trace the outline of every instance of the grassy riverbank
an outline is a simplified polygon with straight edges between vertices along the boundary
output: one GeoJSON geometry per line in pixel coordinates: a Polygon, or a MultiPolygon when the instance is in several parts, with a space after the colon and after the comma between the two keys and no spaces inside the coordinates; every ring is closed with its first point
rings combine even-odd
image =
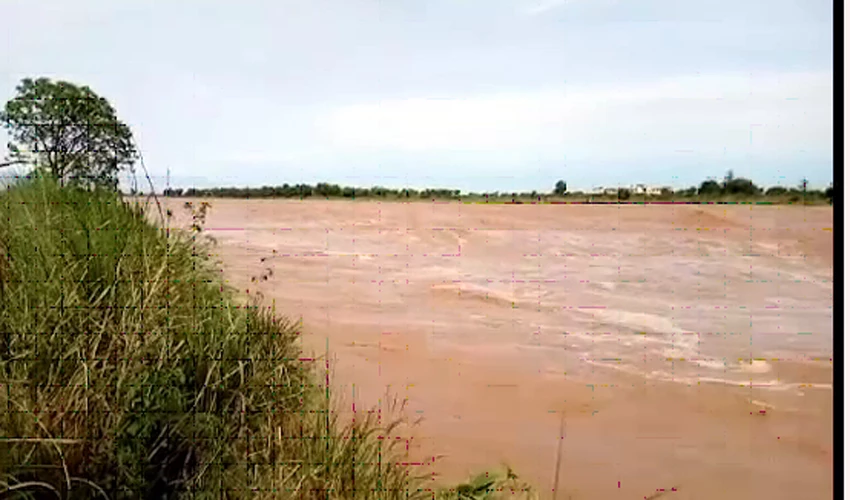
{"type": "Polygon", "coordinates": [[[2,344],[0,351],[0,407],[5,408],[0,421],[0,487],[32,497],[89,498],[170,498],[177,492],[197,498],[245,497],[274,498],[429,498],[457,493],[432,490],[434,482],[422,479],[391,435],[399,421],[373,412],[354,422],[338,423],[325,382],[297,347],[298,327],[256,304],[240,307],[234,293],[221,283],[198,233],[168,231],[148,222],[141,206],[123,201],[116,192],[62,188],[50,179],[24,179],[2,194],[0,285],[2,344]]]}

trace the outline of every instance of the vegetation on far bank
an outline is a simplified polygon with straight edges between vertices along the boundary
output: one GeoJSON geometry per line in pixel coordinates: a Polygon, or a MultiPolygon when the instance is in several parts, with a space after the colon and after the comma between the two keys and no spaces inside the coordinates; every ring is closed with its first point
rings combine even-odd
{"type": "Polygon", "coordinates": [[[180,188],[166,188],[162,194],[167,197],[196,197],[262,199],[358,199],[398,201],[422,201],[445,200],[486,203],[645,203],[672,202],[699,203],[832,204],[833,186],[822,190],[810,189],[805,179],[796,187],[775,186],[767,188],[758,187],[751,180],[737,177],[730,171],[721,182],[709,179],[703,182],[700,186],[677,190],[664,189],[656,194],[636,193],[626,188],[620,188],[608,193],[589,193],[578,191],[568,191],[564,182],[559,180],[552,192],[463,192],[457,189],[420,189],[407,188],[395,189],[378,186],[367,188],[324,183],[252,187],[180,188]]]}

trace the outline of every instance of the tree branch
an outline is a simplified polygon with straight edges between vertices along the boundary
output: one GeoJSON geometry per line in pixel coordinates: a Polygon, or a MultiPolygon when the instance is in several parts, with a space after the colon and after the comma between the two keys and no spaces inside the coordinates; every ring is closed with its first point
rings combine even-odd
{"type": "Polygon", "coordinates": [[[25,160],[12,160],[8,161],[0,162],[0,168],[8,167],[11,166],[19,164],[24,164],[29,163],[25,160]]]}

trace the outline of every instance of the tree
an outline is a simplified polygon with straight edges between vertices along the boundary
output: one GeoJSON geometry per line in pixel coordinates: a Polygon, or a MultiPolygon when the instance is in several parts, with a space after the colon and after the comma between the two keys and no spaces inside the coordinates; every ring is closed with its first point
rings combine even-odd
{"type": "Polygon", "coordinates": [[[824,194],[826,198],[827,198],[830,205],[834,204],[833,203],[833,186],[831,182],[830,185],[825,189],[824,194]]]}
{"type": "Polygon", "coordinates": [[[16,88],[17,95],[6,103],[0,115],[0,120],[10,134],[9,157],[11,162],[29,164],[49,172],[61,181],[76,181],[86,184],[97,184],[117,188],[119,170],[131,169],[138,155],[129,127],[118,119],[113,108],[106,99],[94,93],[89,87],[45,78],[34,79],[26,78],[16,88]]]}
{"type": "Polygon", "coordinates": [[[704,196],[713,196],[719,194],[722,190],[721,186],[715,181],[711,179],[708,179],[701,184],[698,190],[699,195],[704,196]]]}
{"type": "Polygon", "coordinates": [[[760,190],[751,180],[743,178],[734,178],[724,181],[724,194],[741,195],[748,195],[750,196],[758,194],[760,190]]]}
{"type": "Polygon", "coordinates": [[[562,180],[558,180],[553,191],[553,194],[560,196],[561,196],[565,195],[567,188],[566,182],[562,180]]]}

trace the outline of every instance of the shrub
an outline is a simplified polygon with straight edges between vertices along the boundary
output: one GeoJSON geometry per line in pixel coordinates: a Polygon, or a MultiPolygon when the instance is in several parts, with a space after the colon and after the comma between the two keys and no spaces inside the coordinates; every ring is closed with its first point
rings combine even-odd
{"type": "Polygon", "coordinates": [[[786,194],[788,191],[785,187],[779,186],[774,186],[769,188],[764,192],[768,196],[778,196],[786,194]]]}
{"type": "Polygon", "coordinates": [[[702,183],[698,189],[698,194],[701,196],[716,196],[721,194],[723,190],[719,183],[713,180],[707,180],[702,183]]]}
{"type": "Polygon", "coordinates": [[[724,194],[735,195],[748,195],[750,196],[759,194],[760,190],[758,188],[751,180],[743,178],[734,178],[726,181],[723,188],[724,194]]]}

